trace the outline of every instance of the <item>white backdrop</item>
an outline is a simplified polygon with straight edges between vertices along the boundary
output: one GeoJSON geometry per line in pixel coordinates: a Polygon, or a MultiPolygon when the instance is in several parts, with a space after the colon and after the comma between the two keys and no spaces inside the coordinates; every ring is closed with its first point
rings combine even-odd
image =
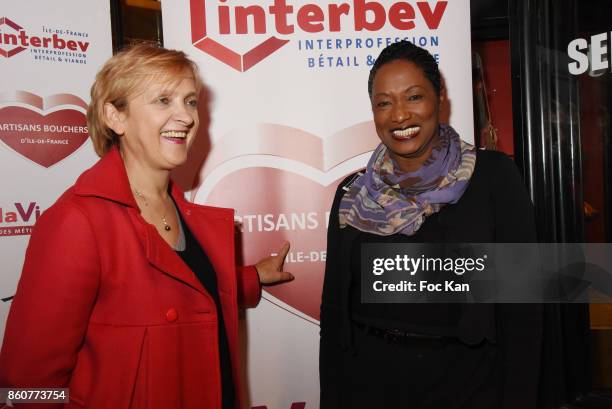
{"type": "Polygon", "coordinates": [[[328,212],[337,181],[365,164],[370,152],[378,142],[371,123],[371,114],[367,91],[367,80],[371,62],[387,44],[404,38],[423,46],[438,58],[450,99],[449,121],[466,141],[473,142],[469,1],[354,1],[252,0],[162,0],[165,47],[183,49],[197,62],[210,92],[210,125],[200,133],[202,150],[210,150],[191,196],[193,201],[235,208],[242,227],[243,261],[250,264],[288,239],[292,244],[286,268],[297,276],[294,282],[264,290],[264,299],[258,308],[247,312],[245,349],[250,406],[272,409],[318,409],[318,313],[325,254],[325,235],[328,212]]]}
{"type": "MultiPolygon", "coordinates": [[[[201,150],[212,146],[190,199],[235,208],[242,227],[243,259],[249,263],[278,247],[285,238],[293,243],[286,267],[297,276],[293,283],[266,289],[260,307],[247,313],[245,339],[246,378],[251,406],[278,409],[318,408],[318,310],[325,254],[325,230],[331,198],[339,179],[364,165],[378,141],[373,130],[367,91],[369,64],[389,42],[405,38],[429,49],[439,60],[450,98],[450,122],[466,140],[473,141],[469,12],[468,0],[403,2],[352,0],[309,3],[301,0],[189,0],[164,0],[163,9],[165,46],[184,50],[198,63],[210,91],[210,124],[201,131],[201,150]]],[[[95,73],[112,53],[109,8],[107,1],[62,0],[5,2],[0,9],[0,64],[3,80],[0,90],[0,166],[3,171],[0,211],[0,338],[22,264],[29,231],[36,220],[96,157],[87,138],[84,112],[95,73]]]]}
{"type": "Polygon", "coordinates": [[[49,207],[85,168],[89,167],[97,158],[87,138],[85,112],[89,96],[89,90],[96,72],[112,54],[109,1],[92,0],[30,0],[26,1],[4,1],[0,6],[0,66],[2,81],[0,88],[0,167],[2,175],[0,194],[0,300],[0,339],[2,338],[10,303],[8,299],[14,294],[21,269],[30,231],[40,213],[49,207]]]}

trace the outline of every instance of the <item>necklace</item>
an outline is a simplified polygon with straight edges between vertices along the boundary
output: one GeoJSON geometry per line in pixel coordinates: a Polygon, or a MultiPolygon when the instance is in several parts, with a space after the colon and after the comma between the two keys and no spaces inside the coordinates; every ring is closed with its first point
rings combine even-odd
{"type": "MultiPolygon", "coordinates": [[[[137,197],[143,200],[145,206],[148,207],[149,205],[148,201],[145,195],[141,193],[141,192],[134,188],[133,190],[137,197]]],[[[170,231],[171,230],[171,226],[167,223],[165,210],[163,215],[161,219],[163,223],[165,232],[166,231],[170,231]]]]}

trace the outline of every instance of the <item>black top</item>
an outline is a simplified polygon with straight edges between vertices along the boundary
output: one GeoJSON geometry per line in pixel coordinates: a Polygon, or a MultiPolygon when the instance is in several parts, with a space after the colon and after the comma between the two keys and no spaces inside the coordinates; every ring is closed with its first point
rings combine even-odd
{"type": "Polygon", "coordinates": [[[183,219],[179,215],[184,233],[186,246],[184,251],[177,251],[177,253],[187,265],[192,270],[207,292],[214,300],[217,312],[218,322],[219,357],[222,393],[222,409],[234,409],[235,403],[235,391],[232,377],[231,364],[227,337],[218,290],[216,273],[210,260],[187,226],[183,219]]]}
{"type": "Polygon", "coordinates": [[[534,219],[530,201],[523,188],[517,184],[522,183],[513,163],[497,152],[478,152],[476,167],[468,187],[458,202],[444,207],[426,219],[420,229],[412,236],[398,234],[383,236],[370,233],[358,232],[348,225],[355,233],[350,252],[351,270],[350,310],[352,318],[367,323],[373,322],[386,328],[397,328],[412,332],[460,337],[469,343],[479,342],[482,338],[495,339],[494,311],[492,305],[445,304],[389,304],[361,303],[361,244],[366,242],[381,243],[492,243],[531,242],[535,241],[534,219]],[[475,318],[479,320],[480,328],[467,328],[475,318]]]}
{"type": "MultiPolygon", "coordinates": [[[[521,178],[512,160],[502,153],[490,151],[478,151],[476,166],[468,187],[458,202],[427,218],[417,233],[412,236],[396,235],[385,237],[359,231],[349,226],[340,229],[338,218],[339,204],[345,192],[342,187],[350,183],[351,176],[341,183],[336,193],[329,220],[327,257],[321,311],[320,379],[321,385],[321,408],[338,407],[333,387],[342,376],[342,351],[352,348],[352,322],[356,321],[380,328],[402,328],[410,332],[452,337],[473,346],[486,339],[499,343],[503,351],[506,378],[504,388],[508,396],[524,397],[531,400],[537,392],[537,371],[532,371],[527,377],[525,370],[532,362],[538,362],[540,354],[541,305],[451,304],[361,304],[359,292],[359,254],[362,242],[501,242],[536,242],[533,208],[521,178]]],[[[518,399],[516,407],[527,407],[518,399]]]]}

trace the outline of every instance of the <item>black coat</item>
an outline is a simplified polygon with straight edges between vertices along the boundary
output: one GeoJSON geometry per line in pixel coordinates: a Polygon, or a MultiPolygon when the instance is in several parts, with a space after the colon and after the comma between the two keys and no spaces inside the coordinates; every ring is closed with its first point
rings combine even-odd
{"type": "MultiPolygon", "coordinates": [[[[395,317],[408,317],[401,327],[409,327],[411,332],[435,333],[437,328],[447,328],[439,334],[453,337],[466,344],[474,345],[485,342],[496,344],[501,350],[502,393],[499,408],[536,408],[541,349],[542,305],[500,304],[461,304],[461,316],[454,327],[437,326],[437,322],[450,305],[412,304],[393,304],[395,317]]],[[[427,218],[417,233],[409,237],[397,235],[397,241],[410,242],[500,242],[536,242],[533,207],[514,163],[505,154],[489,151],[478,151],[476,165],[470,184],[458,202],[427,218]]],[[[344,400],[341,384],[344,376],[343,357],[351,348],[351,321],[355,319],[351,306],[351,266],[356,242],[362,241],[365,234],[351,227],[339,229],[338,212],[345,185],[350,184],[352,177],[348,177],[340,185],[336,193],[329,220],[327,258],[321,309],[320,367],[321,409],[340,409],[344,400]]],[[[387,323],[380,324],[366,314],[358,320],[377,327],[387,327],[387,323]]],[[[382,316],[376,313],[377,304],[369,307],[362,305],[361,311],[372,311],[371,317],[382,316]]]]}

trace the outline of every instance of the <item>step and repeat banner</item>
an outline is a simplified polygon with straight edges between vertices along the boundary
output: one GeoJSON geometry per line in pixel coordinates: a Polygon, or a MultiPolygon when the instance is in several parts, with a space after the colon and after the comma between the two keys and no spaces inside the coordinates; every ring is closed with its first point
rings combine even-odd
{"type": "Polygon", "coordinates": [[[186,51],[198,64],[208,89],[208,111],[196,147],[202,157],[193,168],[199,169],[189,195],[194,202],[234,208],[241,235],[243,261],[251,264],[289,240],[292,246],[285,267],[297,277],[292,283],[265,288],[260,306],[246,313],[244,341],[245,377],[248,393],[247,400],[253,408],[284,409],[318,408],[318,319],[326,252],[326,229],[333,195],[339,180],[365,165],[378,140],[374,129],[367,90],[368,73],[373,62],[382,49],[391,43],[404,39],[426,48],[438,59],[448,91],[449,101],[442,114],[468,142],[473,142],[473,129],[469,1],[382,1],[344,0],[311,2],[298,0],[162,0],[164,46],[186,51]]]}
{"type": "Polygon", "coordinates": [[[31,230],[37,219],[79,175],[97,159],[88,139],[86,112],[90,88],[96,72],[112,54],[109,2],[73,0],[29,0],[25,1],[4,1],[0,6],[0,69],[2,79],[0,87],[0,168],[2,175],[0,196],[0,340],[3,336],[6,319],[20,274],[26,248],[31,230]]]}

